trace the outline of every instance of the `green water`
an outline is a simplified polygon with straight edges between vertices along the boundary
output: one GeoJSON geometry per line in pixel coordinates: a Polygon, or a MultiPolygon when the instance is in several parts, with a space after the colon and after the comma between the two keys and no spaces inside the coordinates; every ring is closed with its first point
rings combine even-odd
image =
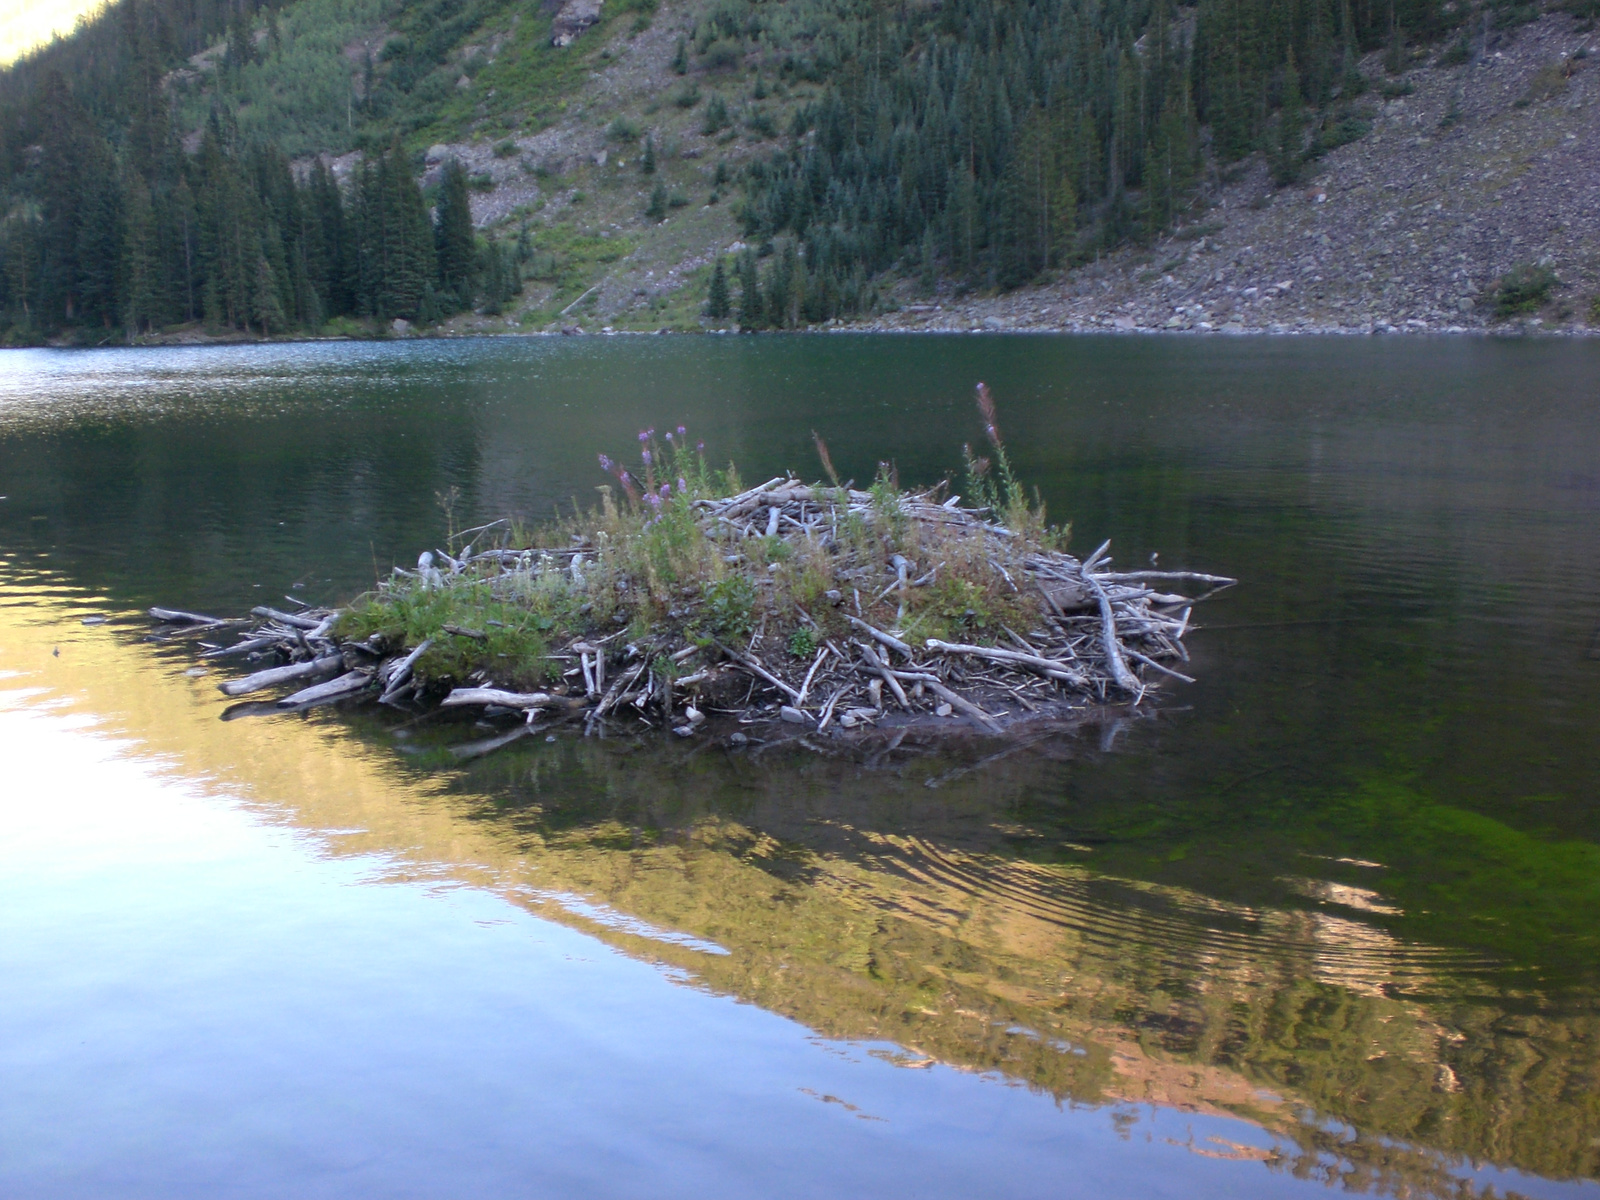
{"type": "MultiPolygon", "coordinates": [[[[1136,1153],[1077,1190],[1068,1154],[1042,1113],[1037,1178],[1021,1172],[1015,1194],[1271,1194],[1338,1181],[1355,1190],[1479,1188],[1592,1195],[1600,1172],[1600,796],[1600,346],[1522,341],[830,337],[777,339],[577,339],[4,355],[0,373],[0,582],[19,623],[0,643],[0,667],[70,696],[145,661],[183,708],[146,739],[152,756],[212,746],[222,708],[182,647],[144,645],[134,614],[151,604],[233,612],[284,596],[339,602],[441,538],[451,488],[458,525],[588,503],[603,480],[595,454],[627,455],[639,428],[679,425],[755,479],[783,470],[814,477],[813,429],[844,473],[863,481],[886,459],[908,483],[958,473],[963,443],[981,436],[971,387],[989,382],[1015,463],[1084,552],[1109,536],[1117,563],[1221,571],[1243,582],[1197,612],[1192,686],[1170,690],[1153,711],[1008,750],[902,746],[865,762],[798,751],[738,755],[644,738],[527,742],[463,768],[448,749],[479,734],[466,725],[402,728],[369,712],[249,723],[253,760],[174,770],[250,790],[255,761],[325,775],[354,759],[381,781],[373,798],[305,782],[250,801],[262,820],[315,835],[335,858],[345,826],[367,831],[356,852],[393,862],[380,873],[482,890],[691,984],[695,995],[741,999],[840,1045],[879,1047],[894,1080],[932,1078],[948,1066],[1125,1124],[1184,1113],[1257,1131],[1214,1135],[1223,1158],[1136,1153]],[[81,654],[86,675],[49,683],[81,654]]],[[[702,1191],[739,1195],[730,1146],[672,1177],[702,1191]]],[[[1022,1160],[1005,1121],[963,1143],[966,1162],[1022,1160]]],[[[95,1014],[85,1001],[54,1025],[13,1028],[48,1047],[95,1014]]],[[[409,1173],[415,1194],[451,1194],[440,1157],[409,1173]]],[[[131,726],[109,687],[81,704],[119,729],[131,726]]],[[[611,1136],[617,1117],[578,1106],[584,1136],[611,1136]]],[[[38,951],[28,970],[67,977],[71,954],[38,951]]],[[[925,1102],[941,1119],[985,1101],[943,1093],[925,1102]]],[[[17,885],[5,907],[23,915],[48,892],[17,885]]],[[[735,1103],[707,1085],[695,1094],[709,1115],[735,1103]]],[[[621,1014],[607,1034],[624,1041],[646,1017],[621,1014]]],[[[876,1152],[837,1145],[840,1162],[862,1165],[876,1152]]],[[[19,1194],[53,1194],[34,1167],[19,1194]]]]}

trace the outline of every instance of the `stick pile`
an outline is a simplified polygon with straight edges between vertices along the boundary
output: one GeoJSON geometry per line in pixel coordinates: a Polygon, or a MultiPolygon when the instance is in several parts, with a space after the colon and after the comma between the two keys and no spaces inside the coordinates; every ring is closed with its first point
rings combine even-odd
{"type": "MultiPolygon", "coordinates": [[[[822,733],[918,721],[999,732],[1031,716],[1092,703],[1139,703],[1165,679],[1194,682],[1176,666],[1189,660],[1184,644],[1193,605],[1236,581],[1190,571],[1112,571],[1106,543],[1085,559],[1038,547],[982,510],[957,508],[958,496],[939,503],[934,492],[899,493],[892,514],[901,529],[914,524],[924,559],[858,553],[840,530],[849,522],[883,524],[884,495],[779,477],[733,496],[692,502],[702,534],[717,541],[729,563],[755,563],[754,538],[823,548],[837,564],[824,611],[764,612],[758,628],[737,639],[705,635],[694,618],[702,599],[688,601],[640,637],[636,628],[569,636],[553,649],[561,681],[536,692],[497,686],[491,657],[464,682],[447,690],[420,676],[417,665],[438,637],[487,642],[487,631],[448,624],[418,646],[341,639],[338,610],[255,608],[255,621],[233,645],[211,645],[201,657],[272,664],[219,686],[230,698],[288,688],[269,709],[291,711],[343,700],[473,710],[493,718],[519,718],[528,729],[539,721],[581,720],[591,733],[625,719],[690,737],[703,733],[711,712],[738,717],[740,724],[822,733]],[[1025,628],[986,629],[985,643],[912,637],[899,627],[920,588],[936,586],[944,569],[938,549],[960,544],[968,571],[976,561],[1033,616],[1025,628]],[[812,650],[799,659],[780,625],[809,628],[812,650]]],[[[577,589],[605,549],[581,534],[568,546],[424,552],[415,570],[398,569],[379,589],[473,587],[507,598],[555,571],[577,589]]],[[[157,620],[207,633],[241,624],[177,610],[151,609],[157,620]]],[[[508,743],[503,735],[465,749],[467,756],[508,743]]]]}

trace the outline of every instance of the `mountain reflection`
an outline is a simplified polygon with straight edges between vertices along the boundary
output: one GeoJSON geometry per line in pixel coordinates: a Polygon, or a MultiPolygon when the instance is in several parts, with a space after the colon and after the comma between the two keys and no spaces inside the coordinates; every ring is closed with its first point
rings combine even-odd
{"type": "Polygon", "coordinates": [[[1102,755],[1102,730],[1086,730],[974,766],[957,752],[905,746],[871,764],[789,748],[753,755],[644,739],[527,741],[468,767],[446,766],[448,744],[474,735],[464,726],[395,727],[331,714],[222,723],[212,678],[184,678],[192,659],[179,647],[153,653],[137,620],[82,626],[94,603],[50,576],[1,565],[0,662],[11,688],[46,689],[35,699],[83,716],[192,785],[243,798],[265,820],[306,831],[332,854],[380,854],[393,878],[481,888],[675,971],[688,983],[786,1015],[827,1037],[879,1044],[875,1052],[910,1070],[935,1061],[996,1075],[1078,1105],[1152,1105],[1245,1118],[1269,1133],[1273,1150],[1208,1142],[1195,1153],[1260,1159],[1264,1167],[1381,1194],[1463,1195],[1472,1166],[1484,1163],[1556,1179],[1593,1179],[1600,1150],[1596,1023],[1591,989],[1545,994],[1478,952],[1404,937],[1404,914],[1382,886],[1350,884],[1346,868],[1304,856],[1282,864],[1285,892],[1305,901],[1253,904],[1103,866],[1103,847],[1021,815],[1023,797],[1055,784],[1079,756],[1102,755]]]}

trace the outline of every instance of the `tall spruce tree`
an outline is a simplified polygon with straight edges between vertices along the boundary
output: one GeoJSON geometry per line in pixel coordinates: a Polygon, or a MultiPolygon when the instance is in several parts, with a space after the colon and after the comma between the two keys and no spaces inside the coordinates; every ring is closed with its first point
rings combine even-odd
{"type": "Polygon", "coordinates": [[[477,256],[466,173],[458,160],[452,159],[445,164],[440,181],[433,228],[434,243],[437,259],[439,289],[448,300],[452,312],[471,307],[474,297],[477,256]]]}
{"type": "Polygon", "coordinates": [[[131,337],[152,327],[159,311],[160,291],[158,274],[160,265],[157,224],[148,186],[136,173],[126,185],[121,272],[122,323],[131,337]]]}
{"type": "Polygon", "coordinates": [[[729,289],[723,260],[719,257],[715,263],[709,287],[707,306],[707,315],[714,320],[726,320],[730,314],[731,304],[729,289]]]}
{"type": "Polygon", "coordinates": [[[1273,158],[1274,180],[1281,186],[1291,184],[1299,178],[1302,161],[1304,137],[1304,114],[1299,78],[1292,50],[1288,54],[1283,70],[1282,94],[1277,142],[1273,158]]]}
{"type": "Polygon", "coordinates": [[[765,311],[758,267],[754,253],[748,249],[741,256],[739,274],[741,289],[738,319],[741,329],[752,330],[763,328],[766,324],[765,311]]]}

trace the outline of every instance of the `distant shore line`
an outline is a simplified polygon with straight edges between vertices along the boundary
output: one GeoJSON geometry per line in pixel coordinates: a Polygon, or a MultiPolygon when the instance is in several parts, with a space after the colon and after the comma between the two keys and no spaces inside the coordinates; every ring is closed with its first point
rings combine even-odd
{"type": "Polygon", "coordinates": [[[1583,339],[1600,336],[1600,326],[1422,326],[1381,323],[1365,326],[1272,327],[1231,324],[1206,328],[1077,324],[1066,326],[1009,325],[931,326],[878,325],[875,321],[788,330],[687,329],[665,327],[649,330],[570,326],[557,330],[426,330],[392,334],[304,334],[261,336],[248,334],[144,336],[132,341],[109,339],[97,343],[60,339],[4,346],[0,349],[45,349],[66,350],[171,348],[249,345],[337,343],[375,343],[488,339],[528,339],[569,337],[736,336],[826,336],[830,335],[883,336],[1112,336],[1223,337],[1228,338],[1440,336],[1489,339],[1583,339]]]}

